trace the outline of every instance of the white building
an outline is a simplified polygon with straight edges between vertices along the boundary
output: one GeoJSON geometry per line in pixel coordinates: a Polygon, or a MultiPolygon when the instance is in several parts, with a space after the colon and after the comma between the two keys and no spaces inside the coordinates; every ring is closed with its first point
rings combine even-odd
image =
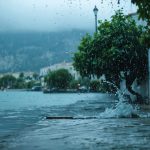
{"type": "Polygon", "coordinates": [[[44,76],[48,74],[49,71],[54,71],[60,69],[64,69],[68,70],[68,71],[76,80],[80,77],[79,73],[75,70],[72,64],[73,63],[69,63],[64,62],[57,64],[56,64],[46,67],[45,67],[41,69],[40,70],[40,76],[44,76]]]}

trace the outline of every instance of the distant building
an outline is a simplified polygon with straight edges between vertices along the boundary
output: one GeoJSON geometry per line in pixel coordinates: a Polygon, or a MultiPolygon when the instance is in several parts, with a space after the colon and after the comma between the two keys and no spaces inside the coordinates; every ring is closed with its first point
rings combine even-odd
{"type": "Polygon", "coordinates": [[[79,73],[75,70],[72,64],[73,63],[69,63],[64,62],[57,64],[56,64],[46,67],[45,67],[41,69],[40,70],[40,76],[45,76],[49,73],[47,72],[54,71],[60,69],[64,69],[68,70],[68,71],[76,80],[80,77],[79,73]]]}
{"type": "Polygon", "coordinates": [[[32,78],[34,73],[35,72],[17,72],[15,73],[9,73],[12,75],[17,78],[19,78],[20,74],[23,73],[24,77],[25,78],[29,77],[32,78]]]}

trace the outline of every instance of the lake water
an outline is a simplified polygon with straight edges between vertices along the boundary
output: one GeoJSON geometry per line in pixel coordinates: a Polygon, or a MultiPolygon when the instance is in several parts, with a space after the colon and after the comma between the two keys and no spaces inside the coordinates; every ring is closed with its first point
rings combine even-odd
{"type": "MultiPolygon", "coordinates": [[[[44,94],[40,92],[10,92],[0,92],[0,149],[3,150],[99,150],[104,149],[108,150],[112,149],[125,150],[129,149],[142,150],[149,150],[150,146],[150,112],[144,111],[139,109],[138,112],[140,114],[140,118],[128,118],[110,117],[115,112],[110,109],[116,105],[116,97],[105,94],[94,94],[90,93],[72,94],[44,94]],[[71,116],[77,119],[72,120],[46,120],[45,116],[71,116]],[[109,110],[105,111],[105,108],[110,108],[109,110]],[[103,113],[104,111],[107,113],[103,113]]],[[[117,112],[126,113],[125,111],[117,109],[117,112]]],[[[122,109],[127,109],[124,107],[119,107],[122,109]]]]}

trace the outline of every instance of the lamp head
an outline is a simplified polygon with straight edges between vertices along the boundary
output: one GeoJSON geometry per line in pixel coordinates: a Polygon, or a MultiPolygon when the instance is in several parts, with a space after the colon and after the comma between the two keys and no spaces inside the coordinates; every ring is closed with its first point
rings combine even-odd
{"type": "Polygon", "coordinates": [[[98,9],[95,5],[95,9],[94,7],[93,11],[95,15],[96,16],[98,12],[98,9]]]}

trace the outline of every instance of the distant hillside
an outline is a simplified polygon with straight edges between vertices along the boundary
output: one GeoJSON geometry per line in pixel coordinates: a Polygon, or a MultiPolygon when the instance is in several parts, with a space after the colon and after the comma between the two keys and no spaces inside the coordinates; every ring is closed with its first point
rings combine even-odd
{"type": "Polygon", "coordinates": [[[79,43],[80,39],[85,35],[86,31],[80,30],[73,30],[71,31],[58,32],[48,33],[0,33],[0,72],[6,72],[27,71],[39,71],[39,69],[45,66],[46,66],[64,61],[71,61],[71,53],[65,53],[69,51],[71,52],[75,52],[79,43]]]}

